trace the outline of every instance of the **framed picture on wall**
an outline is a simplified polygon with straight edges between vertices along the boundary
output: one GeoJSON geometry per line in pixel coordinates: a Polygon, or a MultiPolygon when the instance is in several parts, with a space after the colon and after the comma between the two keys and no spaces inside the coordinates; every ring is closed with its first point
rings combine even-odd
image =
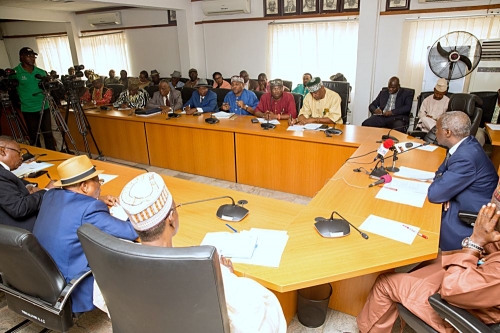
{"type": "Polygon", "coordinates": [[[319,13],[319,0],[303,0],[302,3],[302,14],[310,14],[319,13]]]}
{"type": "Polygon", "coordinates": [[[282,12],[284,16],[288,15],[296,15],[300,14],[300,1],[298,0],[280,0],[283,10],[282,12]]]}
{"type": "Polygon", "coordinates": [[[168,24],[175,25],[177,24],[176,17],[176,11],[170,10],[168,10],[168,24]]]}
{"type": "Polygon", "coordinates": [[[278,16],[281,14],[280,9],[279,0],[263,0],[264,10],[264,16],[278,16]]]}
{"type": "Polygon", "coordinates": [[[341,4],[341,6],[340,11],[343,12],[355,11],[359,11],[360,5],[360,0],[340,0],[341,4]]]}
{"type": "Polygon", "coordinates": [[[386,11],[397,10],[409,10],[409,8],[410,0],[386,0],[386,11]]]}
{"type": "Polygon", "coordinates": [[[339,10],[338,0],[321,0],[320,5],[320,9],[321,13],[327,13],[338,12],[339,10]]]}

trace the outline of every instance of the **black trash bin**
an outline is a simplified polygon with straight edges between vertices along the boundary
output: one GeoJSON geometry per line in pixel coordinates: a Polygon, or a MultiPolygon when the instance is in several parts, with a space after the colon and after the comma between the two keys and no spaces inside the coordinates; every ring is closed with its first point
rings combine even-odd
{"type": "Polygon", "coordinates": [[[325,321],[329,302],[332,292],[332,288],[330,284],[325,284],[321,285],[298,290],[297,295],[297,315],[301,324],[307,327],[314,328],[321,326],[325,321]]]}

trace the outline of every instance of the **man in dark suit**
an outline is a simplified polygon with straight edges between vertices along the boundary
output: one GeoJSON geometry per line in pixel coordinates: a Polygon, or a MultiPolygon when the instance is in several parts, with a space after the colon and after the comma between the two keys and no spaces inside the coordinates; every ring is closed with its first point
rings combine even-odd
{"type": "Polygon", "coordinates": [[[148,109],[156,108],[160,107],[162,109],[162,113],[167,113],[173,111],[182,109],[182,102],[181,93],[175,89],[171,89],[168,80],[161,80],[159,84],[159,91],[155,92],[152,98],[148,101],[147,106],[148,109]]]}
{"type": "Polygon", "coordinates": [[[491,196],[495,189],[498,181],[498,175],[491,161],[487,156],[479,143],[470,133],[471,124],[470,119],[466,113],[459,111],[449,111],[439,117],[436,126],[437,130],[436,135],[439,144],[448,148],[447,157],[438,169],[433,182],[428,189],[428,198],[430,202],[442,204],[443,208],[441,223],[440,240],[440,249],[446,251],[460,249],[462,240],[472,234],[473,228],[459,220],[458,211],[478,212],[483,205],[490,200],[491,196]]]}
{"type": "MultiPolygon", "coordinates": [[[[22,153],[18,143],[10,139],[4,138],[0,138],[0,223],[26,229],[32,231],[44,195],[46,191],[40,189],[35,185],[20,179],[11,172],[17,169],[22,163],[22,153]]],[[[52,181],[46,188],[53,188],[52,181]]]]}
{"type": "Polygon", "coordinates": [[[201,112],[212,112],[218,110],[217,101],[217,94],[209,89],[211,87],[208,83],[206,79],[199,79],[198,84],[194,87],[198,89],[193,92],[190,99],[184,104],[185,112],[189,115],[194,113],[201,108],[201,112]]]}
{"type": "Polygon", "coordinates": [[[409,116],[412,106],[414,91],[406,89],[402,89],[400,86],[399,78],[393,77],[389,80],[388,89],[383,89],[376,98],[369,106],[369,110],[372,114],[372,116],[363,122],[361,126],[377,127],[395,129],[401,132],[405,132],[405,126],[408,126],[409,122],[409,116]]]}

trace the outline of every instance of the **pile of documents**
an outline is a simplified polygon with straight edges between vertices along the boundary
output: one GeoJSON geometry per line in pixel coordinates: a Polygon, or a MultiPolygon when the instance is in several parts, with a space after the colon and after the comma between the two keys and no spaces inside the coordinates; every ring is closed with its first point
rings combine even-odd
{"type": "Polygon", "coordinates": [[[323,125],[321,124],[308,124],[304,125],[292,125],[287,128],[287,131],[296,131],[313,130],[322,130],[319,128],[323,125]]]}
{"type": "Polygon", "coordinates": [[[228,119],[235,115],[235,113],[232,113],[221,111],[217,112],[212,114],[212,115],[217,118],[220,119],[228,119]]]}
{"type": "Polygon", "coordinates": [[[30,163],[22,163],[20,167],[13,171],[12,171],[17,177],[21,177],[26,176],[31,173],[39,171],[50,167],[54,165],[44,162],[38,163],[34,161],[30,163]]]}
{"type": "Polygon", "coordinates": [[[286,231],[253,228],[249,231],[242,231],[238,233],[220,232],[207,233],[205,237],[200,245],[211,245],[217,248],[219,254],[229,258],[235,263],[241,263],[271,267],[279,267],[282,255],[287,243],[289,237],[286,231]]]}

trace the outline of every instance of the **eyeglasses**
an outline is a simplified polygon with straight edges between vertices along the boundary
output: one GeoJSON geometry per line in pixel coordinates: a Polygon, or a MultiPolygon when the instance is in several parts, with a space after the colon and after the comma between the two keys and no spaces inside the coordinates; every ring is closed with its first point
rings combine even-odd
{"type": "Polygon", "coordinates": [[[8,149],[16,152],[20,155],[18,156],[22,156],[22,154],[23,154],[21,150],[19,150],[12,148],[3,146],[1,147],[0,148],[8,149]]]}
{"type": "Polygon", "coordinates": [[[105,181],[104,179],[94,178],[90,180],[96,182],[97,182],[101,185],[103,185],[105,181]]]}

